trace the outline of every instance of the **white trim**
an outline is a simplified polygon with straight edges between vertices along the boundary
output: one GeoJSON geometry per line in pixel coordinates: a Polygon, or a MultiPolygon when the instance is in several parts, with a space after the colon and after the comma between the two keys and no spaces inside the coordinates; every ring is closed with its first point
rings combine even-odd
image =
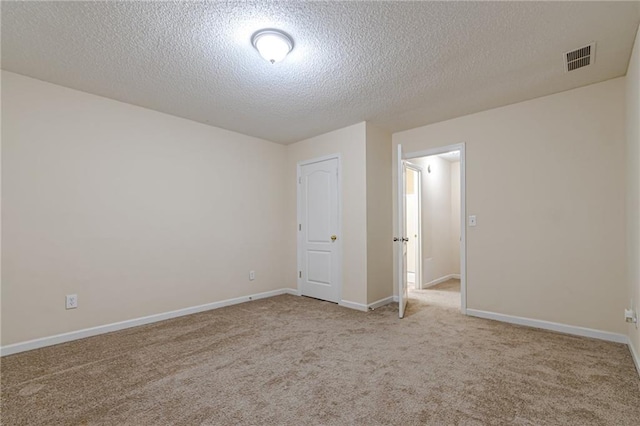
{"type": "Polygon", "coordinates": [[[460,257],[460,270],[461,292],[461,313],[466,315],[467,311],[467,274],[466,250],[467,244],[466,229],[466,218],[467,214],[466,209],[466,146],[463,142],[460,146],[460,218],[461,222],[460,229],[461,234],[460,257]]]}
{"type": "Polygon", "coordinates": [[[413,169],[416,169],[421,172],[424,171],[424,168],[420,165],[413,163],[407,160],[406,163],[406,165],[413,169]]]}
{"type": "Polygon", "coordinates": [[[395,303],[399,302],[399,297],[396,295],[394,295],[393,298],[393,302],[397,302],[395,303]]]}
{"type": "Polygon", "coordinates": [[[390,303],[394,302],[394,296],[389,296],[389,297],[381,299],[367,305],[368,309],[369,310],[373,310],[390,303]]]}
{"type": "Polygon", "coordinates": [[[333,153],[335,154],[331,154],[312,158],[312,159],[298,161],[297,164],[298,167],[312,164],[332,159],[340,159],[341,154],[339,153],[333,153]]]}
{"type": "Polygon", "coordinates": [[[296,289],[284,288],[276,290],[195,306],[172,311],[128,320],[79,330],[55,335],[13,344],[0,347],[0,356],[4,356],[81,339],[107,333],[156,322],[224,307],[260,299],[267,298],[284,294],[297,294],[296,289]]]}
{"type": "Polygon", "coordinates": [[[635,349],[631,341],[631,339],[628,339],[628,345],[638,374],[640,377],[640,357],[638,353],[635,349]]]}
{"type": "Polygon", "coordinates": [[[360,311],[366,312],[396,301],[397,303],[397,297],[393,296],[388,296],[390,297],[384,298],[366,305],[360,303],[343,300],[339,301],[339,306],[343,306],[343,307],[360,311]]]}
{"type": "Polygon", "coordinates": [[[458,274],[451,274],[444,276],[430,282],[422,285],[422,289],[425,289],[436,285],[449,280],[452,279],[460,279],[460,275],[458,274]]]}
{"type": "Polygon", "coordinates": [[[461,313],[467,314],[467,287],[466,264],[466,210],[466,146],[464,142],[445,146],[404,154],[404,159],[410,159],[441,154],[457,150],[460,151],[460,217],[461,223],[460,230],[461,234],[460,257],[461,304],[461,313]]]}
{"type": "Polygon", "coordinates": [[[514,324],[536,328],[558,332],[573,335],[598,339],[608,341],[627,344],[629,338],[623,334],[616,333],[558,323],[541,320],[520,317],[473,309],[467,309],[467,315],[514,324]]]}
{"type": "Polygon", "coordinates": [[[362,303],[353,302],[345,300],[341,300],[338,304],[340,306],[360,311],[366,312],[369,310],[367,305],[361,304],[362,303]]]}
{"type": "MultiPolygon", "coordinates": [[[[343,287],[342,265],[343,259],[342,228],[343,230],[342,221],[342,162],[340,153],[336,153],[305,160],[297,161],[296,172],[296,221],[297,219],[296,228],[301,224],[301,207],[300,203],[301,197],[300,193],[301,189],[300,181],[301,177],[301,167],[307,165],[329,160],[336,159],[338,163],[337,168],[337,189],[338,227],[337,234],[339,237],[337,241],[338,261],[336,275],[339,281],[336,285],[339,286],[339,294],[342,295],[343,287]]],[[[300,230],[296,229],[296,242],[297,268],[296,273],[297,291],[297,295],[302,295],[302,280],[299,274],[302,269],[302,248],[301,234],[300,230]]]]}

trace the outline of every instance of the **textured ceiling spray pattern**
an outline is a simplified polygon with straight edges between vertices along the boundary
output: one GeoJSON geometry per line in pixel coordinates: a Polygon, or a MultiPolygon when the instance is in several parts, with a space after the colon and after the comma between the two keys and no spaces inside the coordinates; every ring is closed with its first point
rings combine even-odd
{"type": "Polygon", "coordinates": [[[568,3],[292,2],[209,2],[205,3],[117,2],[5,2],[2,6],[2,69],[284,144],[366,120],[390,131],[403,130],[624,75],[640,15],[638,3],[568,3]],[[249,42],[254,31],[269,27],[279,28],[292,36],[296,47],[283,62],[272,65],[262,59],[249,42]],[[593,41],[598,42],[598,63],[568,75],[564,73],[562,53],[593,41]]]}

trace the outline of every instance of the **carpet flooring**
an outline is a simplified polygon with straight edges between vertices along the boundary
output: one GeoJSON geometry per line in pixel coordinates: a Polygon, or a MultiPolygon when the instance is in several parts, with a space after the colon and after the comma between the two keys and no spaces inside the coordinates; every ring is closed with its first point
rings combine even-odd
{"type": "Polygon", "coordinates": [[[458,283],[452,280],[431,289],[412,291],[407,318],[399,321],[395,304],[364,313],[309,298],[283,295],[5,357],[1,365],[1,413],[3,425],[85,424],[92,425],[228,425],[237,424],[260,425],[424,424],[435,425],[640,425],[640,382],[627,346],[468,317],[460,315],[458,283]]]}

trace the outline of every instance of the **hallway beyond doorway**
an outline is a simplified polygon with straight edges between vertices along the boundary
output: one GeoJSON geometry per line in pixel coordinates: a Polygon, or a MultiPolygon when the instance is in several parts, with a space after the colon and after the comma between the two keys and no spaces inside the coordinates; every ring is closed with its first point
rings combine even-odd
{"type": "Polygon", "coordinates": [[[427,306],[437,306],[443,308],[450,308],[455,310],[459,310],[461,301],[460,286],[460,279],[449,279],[449,280],[422,290],[413,288],[409,290],[409,310],[408,315],[410,315],[411,311],[423,309],[427,306]]]}

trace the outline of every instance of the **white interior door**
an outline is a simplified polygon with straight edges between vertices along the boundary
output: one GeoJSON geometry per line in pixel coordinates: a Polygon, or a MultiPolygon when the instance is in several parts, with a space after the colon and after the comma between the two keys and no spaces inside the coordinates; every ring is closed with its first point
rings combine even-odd
{"type": "Polygon", "coordinates": [[[397,265],[399,289],[398,293],[399,297],[399,317],[403,318],[405,313],[408,297],[407,268],[407,246],[406,227],[405,208],[406,186],[406,167],[403,158],[402,146],[398,144],[397,161],[397,209],[398,231],[398,236],[393,239],[398,246],[396,263],[397,265]]]}
{"type": "Polygon", "coordinates": [[[341,298],[340,255],[338,238],[339,224],[338,167],[338,158],[332,158],[327,160],[301,165],[299,177],[299,256],[299,287],[302,295],[338,303],[341,298]]]}

